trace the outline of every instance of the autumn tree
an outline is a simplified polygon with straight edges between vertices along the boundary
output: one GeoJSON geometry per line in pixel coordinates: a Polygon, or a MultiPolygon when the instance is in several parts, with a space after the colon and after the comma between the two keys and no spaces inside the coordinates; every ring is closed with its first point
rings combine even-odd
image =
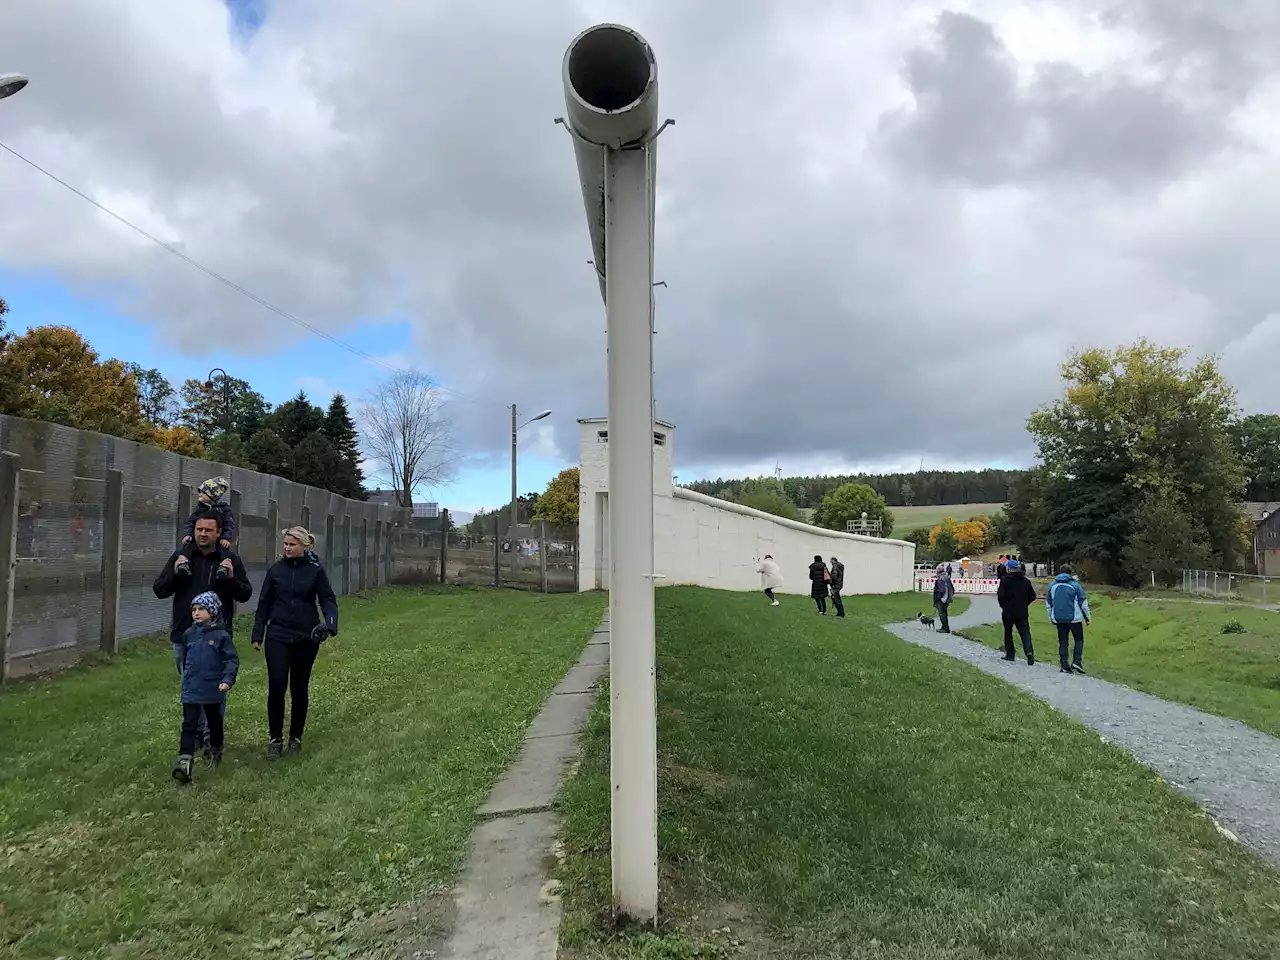
{"type": "Polygon", "coordinates": [[[204,460],[208,455],[203,441],[192,429],[180,424],[169,426],[161,426],[156,429],[151,442],[161,448],[180,455],[204,460]]]}
{"type": "Polygon", "coordinates": [[[955,559],[960,555],[959,540],[957,529],[958,526],[954,518],[948,517],[930,531],[928,541],[930,552],[935,560],[940,561],[955,559]]]}
{"type": "Polygon", "coordinates": [[[391,477],[401,507],[411,507],[414,493],[422,487],[441,484],[452,478],[458,459],[443,394],[431,378],[413,371],[400,371],[370,393],[361,408],[366,450],[370,460],[385,467],[391,477]]]}
{"type": "Polygon", "coordinates": [[[575,524],[579,522],[579,505],[580,475],[578,466],[562,471],[550,481],[546,490],[538,499],[533,512],[533,518],[556,524],[575,524]]]}
{"type": "Polygon", "coordinates": [[[815,525],[829,529],[845,531],[849,521],[860,519],[865,511],[868,520],[881,520],[883,536],[890,536],[893,528],[893,515],[888,509],[884,498],[868,485],[859,483],[846,483],[824,497],[813,518],[815,525]]]}
{"type": "Polygon", "coordinates": [[[63,326],[34,327],[21,335],[10,338],[0,355],[0,412],[133,439],[149,440],[152,432],[143,417],[136,383],[124,364],[116,360],[101,361],[95,350],[72,328],[63,326]]]}
{"type": "Polygon", "coordinates": [[[1036,552],[1047,559],[1089,562],[1109,582],[1133,583],[1149,572],[1133,568],[1126,559],[1126,547],[1137,532],[1150,528],[1146,510],[1159,495],[1185,506],[1187,528],[1192,543],[1202,536],[1213,565],[1236,570],[1243,561],[1248,539],[1242,538],[1237,503],[1245,487],[1245,473],[1231,432],[1237,416],[1234,394],[1211,357],[1190,362],[1184,350],[1160,347],[1144,340],[1112,351],[1091,348],[1065,361],[1061,371],[1067,386],[1063,397],[1035,411],[1027,421],[1043,464],[1009,502],[1010,535],[1026,553],[1036,552]]]}

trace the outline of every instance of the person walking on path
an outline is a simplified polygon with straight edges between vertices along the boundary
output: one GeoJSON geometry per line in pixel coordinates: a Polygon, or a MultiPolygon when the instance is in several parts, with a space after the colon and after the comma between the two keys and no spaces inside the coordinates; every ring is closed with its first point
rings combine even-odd
{"type": "Polygon", "coordinates": [[[215,767],[220,764],[224,743],[223,704],[226,694],[236,682],[239,660],[230,633],[219,625],[221,603],[214,592],[208,591],[196,596],[191,603],[192,624],[182,636],[181,687],[182,721],[179,756],[171,774],[181,783],[191,782],[200,719],[204,717],[209,731],[210,763],[215,767]]]}
{"type": "Polygon", "coordinates": [[[268,759],[279,759],[283,751],[283,724],[286,693],[291,696],[288,750],[290,754],[299,754],[309,706],[309,686],[312,669],[324,639],[338,634],[338,610],[335,595],[320,560],[312,550],[316,539],[302,526],[292,526],[283,532],[283,556],[268,569],[261,589],[252,635],[254,650],[265,649],[268,678],[268,759]]]}
{"type": "Polygon", "coordinates": [[[1059,644],[1060,672],[1085,674],[1082,662],[1084,639],[1084,625],[1091,625],[1088,601],[1084,588],[1073,575],[1070,566],[1064,564],[1046,593],[1045,601],[1050,622],[1056,626],[1059,644]],[[1068,639],[1075,640],[1070,663],[1068,659],[1068,639]]]}
{"type": "Polygon", "coordinates": [[[773,591],[782,585],[783,580],[778,566],[771,555],[767,554],[756,562],[756,571],[761,574],[763,592],[773,607],[779,605],[773,591]]]}
{"type": "Polygon", "coordinates": [[[933,602],[939,618],[939,632],[949,634],[950,632],[948,613],[949,607],[955,596],[955,590],[951,578],[949,565],[943,564],[937,567],[933,593],[933,602]]]}
{"type": "Polygon", "coordinates": [[[814,560],[809,567],[809,577],[811,581],[811,595],[815,602],[819,614],[826,616],[826,602],[829,590],[830,575],[821,556],[815,555],[814,560]]]}
{"type": "Polygon", "coordinates": [[[841,594],[843,587],[845,566],[833,555],[830,559],[830,566],[829,570],[830,580],[829,584],[830,596],[838,618],[844,618],[845,614],[841,594]]]}
{"type": "MultiPolygon", "coordinates": [[[[153,584],[153,593],[159,599],[172,598],[171,638],[175,666],[181,676],[184,634],[192,625],[192,603],[197,596],[206,592],[214,593],[220,602],[219,625],[233,638],[236,603],[245,603],[253,597],[253,590],[241,557],[219,543],[222,533],[219,515],[212,509],[197,513],[193,520],[193,548],[185,554],[181,547],[171,555],[153,584]]],[[[198,718],[199,732],[206,755],[211,751],[210,730],[202,713],[198,718]]],[[[225,695],[220,698],[224,718],[227,706],[225,695]]]]}
{"type": "Polygon", "coordinates": [[[1021,564],[1015,560],[1008,560],[997,590],[997,600],[1001,609],[1004,634],[1005,661],[1015,661],[1013,631],[1017,630],[1029,667],[1035,663],[1032,639],[1029,623],[1029,608],[1038,599],[1033,585],[1026,576],[1021,564]]]}

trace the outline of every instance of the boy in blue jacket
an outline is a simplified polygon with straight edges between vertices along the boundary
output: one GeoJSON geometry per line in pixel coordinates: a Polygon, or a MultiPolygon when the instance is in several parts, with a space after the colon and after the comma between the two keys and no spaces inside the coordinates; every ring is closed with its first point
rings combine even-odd
{"type": "Polygon", "coordinates": [[[211,764],[216,767],[220,762],[224,743],[223,698],[236,681],[239,661],[230,633],[218,626],[221,603],[215,592],[207,591],[193,598],[191,609],[193,624],[183,635],[180,647],[181,659],[181,696],[183,719],[178,760],[173,769],[173,777],[180,783],[189,783],[191,779],[200,717],[205,717],[208,726],[211,764]]]}

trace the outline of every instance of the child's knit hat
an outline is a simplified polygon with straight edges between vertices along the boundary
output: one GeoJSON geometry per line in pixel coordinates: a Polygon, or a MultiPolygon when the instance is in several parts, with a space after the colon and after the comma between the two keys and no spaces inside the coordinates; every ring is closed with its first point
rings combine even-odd
{"type": "Polygon", "coordinates": [[[223,477],[216,477],[205,480],[199,485],[198,493],[208,498],[210,502],[216,503],[221,501],[228,491],[230,487],[229,481],[223,477]]]}
{"type": "Polygon", "coordinates": [[[221,602],[215,593],[211,591],[206,591],[196,596],[191,603],[192,608],[199,607],[205,609],[210,614],[211,618],[216,621],[220,615],[221,607],[221,602]]]}

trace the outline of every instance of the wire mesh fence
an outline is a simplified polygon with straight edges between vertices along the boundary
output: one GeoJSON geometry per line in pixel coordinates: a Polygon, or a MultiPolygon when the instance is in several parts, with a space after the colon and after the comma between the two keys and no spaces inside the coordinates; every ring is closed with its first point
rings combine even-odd
{"type": "Polygon", "coordinates": [[[1220,571],[1187,569],[1182,571],[1181,591],[1191,595],[1226,600],[1233,600],[1263,605],[1280,604],[1280,578],[1220,571]]]}
{"type": "Polygon", "coordinates": [[[239,528],[236,549],[244,562],[256,596],[241,609],[254,611],[257,591],[267,568],[279,555],[280,529],[300,523],[317,533],[316,553],[325,560],[336,593],[351,593],[360,582],[350,572],[364,565],[368,588],[386,582],[389,529],[402,511],[387,506],[351,500],[274,476],[173,454],[155,447],[57,425],[0,415],[0,451],[4,452],[0,481],[0,640],[4,677],[42,672],[77,660],[89,649],[114,649],[121,640],[166,630],[172,606],[155,598],[151,585],[178,545],[181,529],[195,503],[194,488],[210,476],[228,477],[239,528]],[[118,516],[110,515],[108,488],[118,483],[118,516]],[[380,546],[383,556],[371,555],[380,546]]]}
{"type": "Polygon", "coordinates": [[[442,535],[441,526],[448,527],[448,511],[442,511],[443,521],[415,522],[392,529],[390,582],[400,584],[438,583],[460,585],[505,587],[550,593],[576,592],[578,588],[578,529],[576,524],[558,525],[536,521],[505,531],[492,531],[481,534],[453,529],[442,535]]]}

